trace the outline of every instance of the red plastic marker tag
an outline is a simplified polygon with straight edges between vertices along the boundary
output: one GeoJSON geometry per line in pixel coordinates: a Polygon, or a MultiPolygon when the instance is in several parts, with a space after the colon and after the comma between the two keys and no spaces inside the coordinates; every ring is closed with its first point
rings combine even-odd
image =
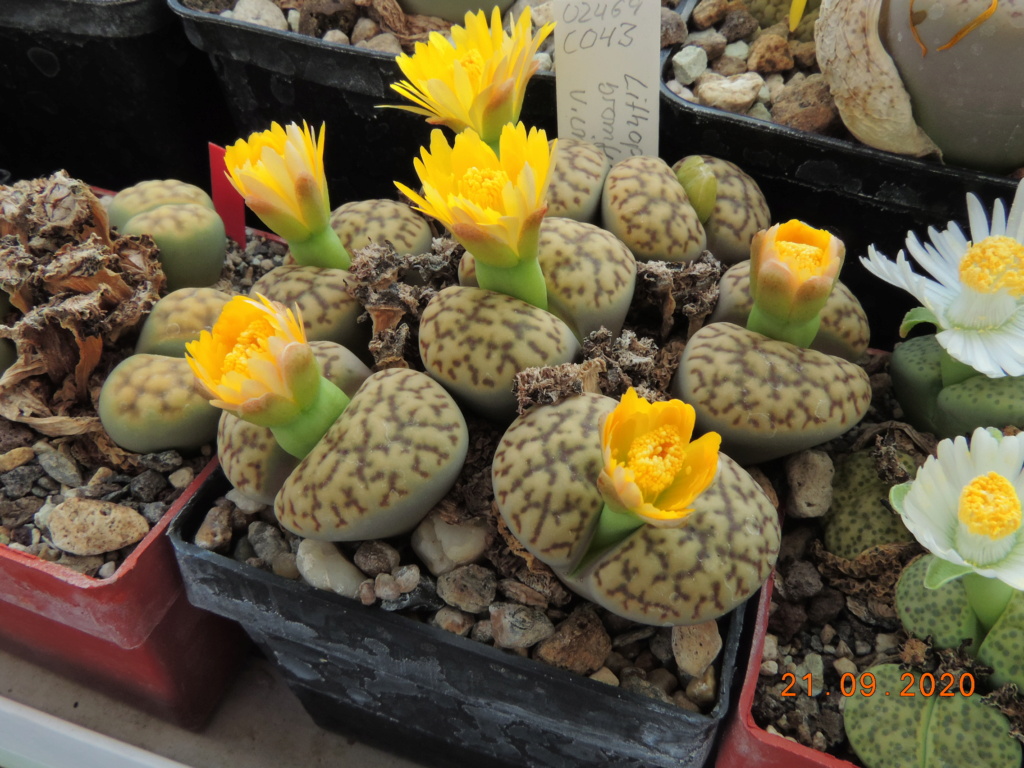
{"type": "Polygon", "coordinates": [[[225,149],[213,143],[208,144],[211,175],[211,187],[214,206],[224,223],[227,236],[244,248],[246,243],[246,228],[245,223],[246,209],[243,197],[238,192],[231,183],[226,174],[225,149]]]}

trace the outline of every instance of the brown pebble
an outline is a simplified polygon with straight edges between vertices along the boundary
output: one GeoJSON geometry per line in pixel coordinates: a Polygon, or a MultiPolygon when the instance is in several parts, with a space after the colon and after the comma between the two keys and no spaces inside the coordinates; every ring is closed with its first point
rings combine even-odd
{"type": "Polygon", "coordinates": [[[747,61],[748,68],[764,75],[787,71],[793,68],[794,62],[787,39],[773,34],[767,34],[759,37],[751,43],[747,61]]]}
{"type": "Polygon", "coordinates": [[[572,671],[578,674],[587,675],[601,668],[611,651],[611,639],[594,610],[590,608],[582,608],[575,611],[567,618],[556,626],[554,635],[536,644],[534,658],[554,666],[572,671]]]}
{"type": "Polygon", "coordinates": [[[280,552],[272,559],[271,568],[273,573],[284,578],[291,579],[298,579],[300,575],[296,563],[296,557],[294,553],[290,552],[280,552]]]}
{"type": "Polygon", "coordinates": [[[729,43],[748,38],[756,32],[759,26],[757,19],[743,6],[730,11],[725,17],[719,31],[729,43]]]}
{"type": "Polygon", "coordinates": [[[35,458],[35,452],[31,447],[25,446],[21,446],[10,450],[0,456],[0,474],[7,472],[18,467],[22,466],[35,458]]]}
{"type": "Polygon", "coordinates": [[[358,592],[359,598],[362,604],[367,605],[373,605],[377,599],[374,590],[374,579],[368,579],[359,585],[358,592]]]}
{"type": "Polygon", "coordinates": [[[388,543],[381,541],[374,540],[362,542],[353,556],[353,563],[368,576],[374,577],[382,573],[390,573],[399,565],[400,559],[398,551],[388,543]]]}
{"type": "Polygon", "coordinates": [[[219,552],[227,552],[230,548],[232,538],[231,509],[221,506],[214,506],[207,514],[196,533],[194,541],[196,545],[205,550],[219,552]]]}

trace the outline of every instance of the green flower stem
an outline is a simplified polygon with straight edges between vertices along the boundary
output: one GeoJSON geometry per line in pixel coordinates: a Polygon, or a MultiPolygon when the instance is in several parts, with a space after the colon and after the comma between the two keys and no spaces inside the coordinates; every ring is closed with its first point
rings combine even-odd
{"type": "Polygon", "coordinates": [[[279,445],[290,454],[302,460],[320,440],[349,404],[350,399],[340,388],[322,376],[317,396],[309,407],[304,410],[291,422],[270,428],[279,445]]]}
{"type": "Polygon", "coordinates": [[[940,369],[943,388],[949,386],[960,383],[972,377],[982,375],[979,371],[968,365],[953,358],[945,349],[940,347],[941,351],[940,362],[940,369]]]}
{"type": "Polygon", "coordinates": [[[985,577],[975,573],[968,573],[963,576],[962,581],[970,606],[986,631],[989,631],[1003,613],[1016,590],[999,579],[985,577]]]}
{"type": "Polygon", "coordinates": [[[505,268],[497,267],[486,264],[480,259],[475,259],[475,266],[478,285],[482,288],[513,296],[546,311],[548,307],[546,282],[538,260],[534,258],[525,258],[513,267],[505,268]]]}
{"type": "Polygon", "coordinates": [[[297,263],[304,266],[312,266],[348,270],[351,264],[351,258],[337,234],[329,225],[302,241],[289,240],[288,245],[297,263]]]}
{"type": "Polygon", "coordinates": [[[746,326],[749,330],[777,340],[784,341],[803,348],[809,347],[817,334],[820,324],[820,316],[816,315],[809,320],[802,323],[789,321],[762,311],[755,302],[750,312],[746,326]]]}
{"type": "Polygon", "coordinates": [[[645,524],[638,516],[627,512],[620,512],[613,509],[606,502],[599,514],[597,528],[590,540],[587,550],[570,575],[575,576],[585,569],[608,550],[622,541],[645,524]]]}

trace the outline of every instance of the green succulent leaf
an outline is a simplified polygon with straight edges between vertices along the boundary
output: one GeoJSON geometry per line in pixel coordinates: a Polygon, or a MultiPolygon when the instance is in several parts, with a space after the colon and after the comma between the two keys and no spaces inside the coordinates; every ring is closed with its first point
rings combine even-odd
{"type": "Polygon", "coordinates": [[[924,307],[918,307],[908,311],[903,320],[899,329],[899,333],[901,337],[905,337],[910,330],[917,325],[923,323],[930,323],[941,329],[937,318],[932,311],[924,307]]]}
{"type": "Polygon", "coordinates": [[[957,564],[935,557],[929,564],[924,581],[926,588],[931,589],[936,589],[951,581],[952,581],[974,571],[970,566],[957,564]]]}

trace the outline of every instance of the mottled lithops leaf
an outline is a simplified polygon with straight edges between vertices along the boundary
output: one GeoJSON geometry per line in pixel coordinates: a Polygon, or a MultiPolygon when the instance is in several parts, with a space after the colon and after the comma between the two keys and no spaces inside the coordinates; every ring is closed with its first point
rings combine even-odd
{"type": "Polygon", "coordinates": [[[251,295],[261,294],[290,307],[297,304],[300,309],[308,339],[333,341],[354,350],[365,349],[369,338],[369,324],[357,325],[357,320],[363,310],[353,296],[349,288],[351,277],[346,270],[296,265],[284,265],[269,271],[252,286],[251,295]]]}
{"type": "Polygon", "coordinates": [[[844,433],[863,418],[870,404],[871,390],[868,377],[862,368],[840,358],[768,338],[730,323],[715,323],[702,328],[688,342],[671,386],[672,394],[695,407],[698,431],[718,431],[723,437],[722,450],[744,464],[765,461],[817,445],[844,433]]]}
{"type": "Polygon", "coordinates": [[[428,222],[419,214],[406,204],[388,199],[372,199],[346,203],[332,212],[330,222],[346,249],[352,252],[373,243],[380,244],[390,242],[398,254],[419,254],[431,251],[432,235],[428,222]]]}
{"type": "Polygon", "coordinates": [[[344,541],[391,537],[411,530],[447,492],[463,467],[468,445],[468,429],[459,408],[443,388],[425,374],[408,369],[386,369],[368,378],[341,416],[283,484],[275,503],[275,513],[284,527],[300,536],[321,540],[344,541]]]}
{"type": "Polygon", "coordinates": [[[875,689],[871,696],[858,693],[845,699],[844,726],[851,745],[866,768],[950,768],[954,766],[984,766],[988,768],[1018,768],[1021,760],[1021,745],[1010,734],[1010,722],[998,710],[984,703],[978,689],[971,695],[961,695],[958,685],[951,689],[952,696],[925,695],[900,695],[910,682],[915,690],[922,680],[923,670],[905,670],[895,663],[872,666],[862,674],[873,674],[875,689]]]}
{"type": "MultiPolygon", "coordinates": [[[[862,305],[846,285],[838,280],[820,315],[822,323],[810,347],[824,353],[841,357],[852,362],[858,360],[868,348],[870,333],[868,319],[862,305]]],[[[729,322],[745,327],[752,305],[750,290],[750,259],[732,265],[721,277],[719,300],[709,322],[729,322]]]]}
{"type": "Polygon", "coordinates": [[[603,462],[600,441],[600,419],[614,408],[617,401],[598,395],[585,395],[531,410],[512,424],[501,439],[492,470],[497,507],[513,533],[532,554],[553,568],[571,588],[619,615],[638,622],[661,625],[694,624],[720,616],[750,596],[766,578],[777,556],[780,538],[777,513],[753,478],[723,454],[715,482],[694,504],[694,511],[679,529],[658,529],[645,525],[578,575],[568,575],[586,551],[603,503],[595,482],[603,462]]]}
{"type": "Polygon", "coordinates": [[[155,304],[144,324],[135,348],[135,352],[184,357],[186,343],[198,339],[201,331],[210,329],[219,316],[222,308],[231,298],[230,294],[208,287],[187,287],[167,294],[155,304]]]}
{"type": "Polygon", "coordinates": [[[637,156],[618,161],[606,176],[602,199],[602,226],[626,244],[639,261],[656,260],[679,263],[699,257],[706,245],[705,232],[681,185],[670,167],[659,157],[637,156]]]}
{"type": "Polygon", "coordinates": [[[103,426],[115,443],[128,450],[143,453],[157,452],[169,449],[195,449],[212,442],[216,434],[219,411],[194,390],[195,377],[186,359],[147,354],[136,354],[127,358],[111,371],[101,389],[98,402],[98,413],[103,426]]]}
{"type": "Polygon", "coordinates": [[[761,488],[745,470],[722,453],[714,483],[694,501],[694,509],[682,527],[661,529],[646,525],[580,575],[592,600],[621,616],[646,624],[669,625],[700,623],[722,615],[736,607],[757,590],[769,574],[777,558],[781,536],[777,512],[761,488]]]}
{"type": "Polygon", "coordinates": [[[127,221],[136,215],[163,205],[174,204],[198,204],[213,210],[213,202],[209,195],[199,187],[182,181],[170,179],[144,181],[123,189],[114,196],[108,208],[109,222],[111,226],[122,228],[127,221]]]}
{"type": "MultiPolygon", "coordinates": [[[[711,213],[703,223],[706,236],[706,248],[720,261],[729,265],[750,258],[750,244],[754,234],[771,226],[771,220],[767,202],[755,180],[732,162],[707,155],[702,155],[703,165],[717,178],[717,192],[711,213]]],[[[684,157],[671,167],[675,174],[688,159],[684,157]]]]}
{"type": "MultiPolygon", "coordinates": [[[[907,632],[921,639],[930,638],[935,648],[958,648],[963,640],[969,639],[973,642],[967,651],[976,654],[984,631],[969,602],[961,579],[954,579],[935,589],[925,587],[924,580],[927,569],[934,556],[926,553],[905,567],[898,580],[895,592],[895,603],[897,614],[907,632]]],[[[1017,648],[1019,654],[1024,648],[1017,648]]]]}
{"type": "Polygon", "coordinates": [[[548,208],[547,215],[591,222],[595,219],[605,178],[611,166],[610,160],[601,148],[592,143],[570,138],[560,138],[558,143],[547,195],[548,208]]]}
{"type": "Polygon", "coordinates": [[[515,400],[511,387],[516,373],[530,367],[557,365],[573,361],[580,349],[579,343],[568,326],[554,315],[510,296],[478,288],[454,286],[442,290],[430,301],[421,318],[419,342],[421,357],[428,373],[464,402],[489,418],[507,422],[515,416],[515,400]]]}
{"type": "Polygon", "coordinates": [[[528,550],[553,568],[566,570],[582,557],[603,504],[596,482],[603,463],[598,427],[601,419],[615,407],[616,401],[603,395],[585,394],[551,406],[535,408],[514,421],[503,436],[492,464],[492,477],[498,508],[515,535],[528,550]]]}
{"type": "Polygon", "coordinates": [[[1024,689],[1024,593],[1015,591],[1007,607],[988,633],[978,650],[978,660],[994,670],[989,680],[993,687],[1012,682],[1020,689],[1024,689]]]}
{"type": "MultiPolygon", "coordinates": [[[[827,550],[841,557],[853,559],[870,547],[912,540],[913,536],[896,513],[888,506],[889,486],[879,477],[871,449],[862,449],[836,460],[833,481],[832,503],[826,516],[824,541],[827,550]]],[[[908,454],[899,453],[900,464],[912,477],[916,471],[915,463],[908,454]]]]}
{"type": "Polygon", "coordinates": [[[549,310],[566,322],[581,339],[603,326],[616,335],[620,332],[633,295],[636,279],[636,262],[628,248],[614,236],[596,226],[571,219],[545,217],[541,227],[538,258],[545,276],[548,292],[549,310]]]}
{"type": "Polygon", "coordinates": [[[856,3],[845,0],[823,0],[815,30],[816,56],[844,124],[860,141],[875,148],[912,156],[941,155],[940,150],[914,120],[910,96],[906,90],[894,63],[879,38],[878,24],[882,0],[862,0],[856,3]]]}
{"type": "MultiPolygon", "coordinates": [[[[221,416],[217,434],[218,457],[223,471],[233,486],[252,498],[267,504],[273,504],[276,495],[287,477],[299,463],[298,459],[280,448],[270,429],[247,422],[225,411],[221,416]]],[[[364,364],[346,348],[333,342],[315,341],[310,343],[324,376],[352,398],[371,372],[364,364]]]]}

